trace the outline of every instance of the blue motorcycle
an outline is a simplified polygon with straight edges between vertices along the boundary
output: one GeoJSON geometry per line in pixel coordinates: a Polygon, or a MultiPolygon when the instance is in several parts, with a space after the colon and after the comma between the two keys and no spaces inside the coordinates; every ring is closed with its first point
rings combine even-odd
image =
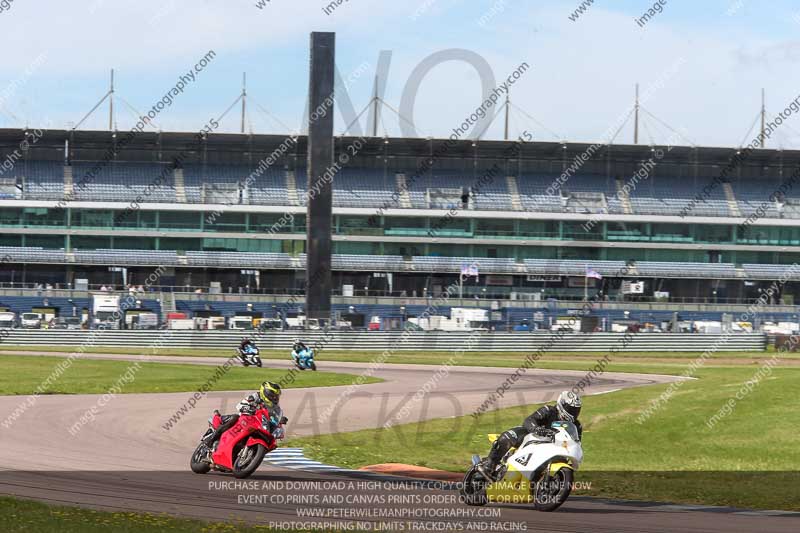
{"type": "Polygon", "coordinates": [[[258,348],[253,345],[247,345],[244,350],[241,347],[237,348],[238,355],[242,364],[246,367],[251,365],[259,367],[262,367],[262,361],[260,357],[260,352],[258,348]]]}
{"type": "Polygon", "coordinates": [[[313,350],[309,349],[303,349],[299,353],[292,349],[292,357],[293,361],[297,367],[301,370],[305,370],[309,369],[315,371],[317,370],[316,365],[314,359],[314,354],[313,350]]]}

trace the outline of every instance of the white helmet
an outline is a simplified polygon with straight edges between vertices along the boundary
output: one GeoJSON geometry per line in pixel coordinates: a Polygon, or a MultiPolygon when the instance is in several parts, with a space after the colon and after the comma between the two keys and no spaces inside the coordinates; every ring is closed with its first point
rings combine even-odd
{"type": "Polygon", "coordinates": [[[574,422],[580,414],[582,403],[580,396],[576,393],[568,391],[564,391],[560,394],[556,404],[556,406],[560,416],[564,421],[574,422]]]}

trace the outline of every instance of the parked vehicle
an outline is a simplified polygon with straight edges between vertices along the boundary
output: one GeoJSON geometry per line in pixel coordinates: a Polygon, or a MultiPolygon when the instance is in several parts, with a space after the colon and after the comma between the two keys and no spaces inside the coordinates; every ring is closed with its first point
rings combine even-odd
{"type": "Polygon", "coordinates": [[[16,313],[12,312],[0,312],[0,329],[6,330],[16,328],[18,324],[17,323],[17,317],[16,313]]]}
{"type": "Polygon", "coordinates": [[[148,312],[130,312],[126,313],[125,318],[126,327],[129,329],[146,330],[151,330],[158,329],[159,323],[159,316],[155,313],[147,311],[148,312]]]}
{"type": "Polygon", "coordinates": [[[173,318],[168,321],[168,329],[173,330],[196,330],[196,324],[194,319],[184,318],[173,318]]]}
{"type": "Polygon", "coordinates": [[[253,317],[249,315],[237,315],[229,318],[229,329],[234,330],[254,330],[253,321],[253,317]]]}
{"type": "Polygon", "coordinates": [[[92,300],[92,313],[93,325],[96,328],[113,329],[119,329],[121,316],[120,309],[120,296],[116,295],[94,294],[92,300]]]}
{"type": "Polygon", "coordinates": [[[40,314],[36,313],[23,313],[21,316],[20,323],[21,327],[25,329],[40,329],[42,325],[42,318],[40,314]]]}
{"type": "Polygon", "coordinates": [[[52,329],[66,329],[70,330],[81,329],[82,325],[81,318],[68,316],[69,317],[56,317],[53,322],[52,329]]]}

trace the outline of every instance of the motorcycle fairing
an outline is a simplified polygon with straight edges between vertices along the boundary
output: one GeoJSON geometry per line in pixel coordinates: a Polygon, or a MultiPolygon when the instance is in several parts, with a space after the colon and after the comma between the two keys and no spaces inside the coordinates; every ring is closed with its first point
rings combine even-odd
{"type": "Polygon", "coordinates": [[[513,464],[508,463],[508,469],[505,475],[502,479],[487,486],[486,491],[487,498],[490,502],[522,504],[533,502],[531,481],[513,464]]]}
{"type": "MultiPolygon", "coordinates": [[[[231,470],[233,467],[234,448],[244,439],[250,437],[253,432],[263,432],[257,416],[242,415],[234,426],[224,432],[220,439],[216,450],[212,455],[212,460],[215,464],[231,470]]],[[[261,439],[261,442],[254,442],[257,444],[266,444],[268,452],[272,447],[261,439]]],[[[247,446],[250,446],[250,439],[248,439],[247,446]]]]}

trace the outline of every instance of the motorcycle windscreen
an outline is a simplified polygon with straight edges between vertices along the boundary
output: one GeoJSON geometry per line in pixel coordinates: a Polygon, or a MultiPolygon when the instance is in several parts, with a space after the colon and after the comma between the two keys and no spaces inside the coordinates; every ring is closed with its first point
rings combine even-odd
{"type": "Polygon", "coordinates": [[[551,424],[552,429],[563,429],[569,434],[570,438],[576,442],[580,442],[579,433],[577,427],[574,423],[566,421],[556,421],[551,424]]]}

